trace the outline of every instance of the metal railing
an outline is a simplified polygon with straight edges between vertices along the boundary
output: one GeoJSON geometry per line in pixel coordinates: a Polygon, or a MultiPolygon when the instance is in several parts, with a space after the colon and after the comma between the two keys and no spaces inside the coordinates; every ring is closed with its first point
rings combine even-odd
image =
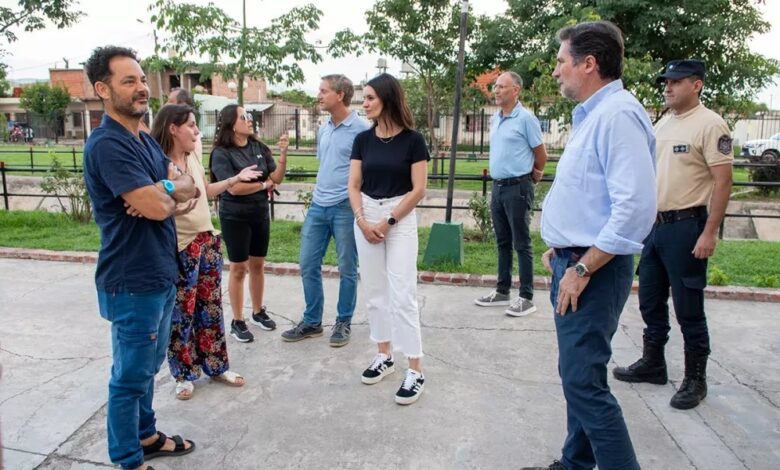
{"type": "MultiPolygon", "coordinates": [[[[29,153],[32,164],[28,166],[8,166],[4,161],[0,160],[0,180],[2,187],[0,194],[3,200],[3,206],[6,211],[10,209],[10,197],[61,198],[67,198],[67,195],[56,194],[26,193],[14,193],[9,190],[7,176],[16,173],[31,174],[45,174],[50,171],[48,167],[34,165],[34,153],[31,148],[29,153]]],[[[488,191],[488,185],[492,180],[485,168],[481,175],[455,175],[454,181],[476,181],[481,183],[481,195],[486,198],[488,191]]],[[[728,218],[747,218],[780,219],[778,215],[726,213],[719,231],[719,238],[723,237],[725,221],[728,218]]],[[[780,188],[780,182],[737,182],[731,183],[736,187],[780,188]]],[[[313,171],[297,171],[291,170],[286,173],[285,177],[288,181],[297,179],[316,178],[317,172],[313,171]]],[[[294,200],[278,200],[272,195],[270,201],[271,216],[273,219],[276,205],[304,205],[304,201],[294,200]]],[[[77,162],[75,148],[71,151],[59,152],[69,154],[72,158],[72,172],[81,173],[83,169],[77,162]]],[[[776,164],[735,162],[734,167],[767,167],[776,166],[776,164]]],[[[428,182],[445,182],[449,177],[442,172],[441,174],[428,174],[428,182]]],[[[422,204],[417,207],[427,209],[446,209],[446,205],[422,204]]],[[[544,176],[541,182],[552,183],[554,176],[544,176]]],[[[469,206],[457,205],[452,208],[458,210],[468,210],[469,206]]],[[[435,157],[432,161],[434,165],[440,164],[435,157]]],[[[540,206],[532,209],[537,212],[541,211],[540,206]]]]}

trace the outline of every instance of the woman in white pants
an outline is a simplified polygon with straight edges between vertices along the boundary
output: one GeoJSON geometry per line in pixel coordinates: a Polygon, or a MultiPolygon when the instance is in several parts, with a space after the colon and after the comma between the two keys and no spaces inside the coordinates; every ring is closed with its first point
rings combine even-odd
{"type": "Polygon", "coordinates": [[[395,402],[404,405],[414,403],[423,391],[424,377],[421,366],[422,350],[419,314],[416,293],[418,244],[415,208],[424,196],[427,182],[427,163],[430,158],[424,138],[414,130],[413,118],[399,81],[389,74],[381,74],[368,82],[364,89],[363,107],[367,117],[375,123],[372,128],[357,135],[354,142],[349,175],[349,200],[355,216],[355,235],[359,261],[359,270],[366,298],[371,340],[377,343],[378,353],[361,377],[364,384],[375,384],[394,371],[393,351],[399,351],[407,357],[409,365],[404,381],[395,396],[395,402]]]}

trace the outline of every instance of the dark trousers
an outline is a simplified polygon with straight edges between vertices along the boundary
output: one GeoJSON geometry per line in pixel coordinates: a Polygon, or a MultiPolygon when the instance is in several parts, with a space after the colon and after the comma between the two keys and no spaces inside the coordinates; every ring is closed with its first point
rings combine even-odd
{"type": "Polygon", "coordinates": [[[692,253],[696,243],[706,224],[706,213],[703,216],[672,223],[656,224],[644,242],[644,246],[638,269],[640,310],[646,326],[644,333],[648,340],[659,345],[664,345],[668,341],[670,328],[668,301],[670,287],[676,316],[683,335],[686,352],[705,354],[710,353],[710,342],[704,308],[704,296],[703,291],[706,285],[707,259],[695,259],[692,253]]]}
{"type": "Polygon", "coordinates": [[[531,180],[529,176],[515,185],[503,186],[494,183],[492,187],[491,202],[491,212],[497,245],[498,265],[497,292],[504,294],[510,294],[512,279],[513,249],[517,252],[519,267],[519,275],[520,283],[519,296],[529,300],[533,299],[533,258],[530,234],[530,226],[534,197],[534,188],[531,180]]]}
{"type": "MultiPolygon", "coordinates": [[[[619,404],[610,391],[607,380],[607,365],[612,355],[611,340],[617,328],[619,317],[629,294],[633,275],[633,256],[621,255],[614,258],[594,274],[578,300],[578,310],[574,314],[570,308],[564,317],[554,313],[559,352],[559,370],[567,406],[567,424],[568,434],[562,450],[562,462],[568,470],[592,469],[597,465],[600,470],[639,470],[639,466],[619,404]]],[[[553,273],[551,291],[551,301],[555,308],[559,283],[566,269],[576,263],[567,250],[558,250],[552,260],[553,273]]]]}

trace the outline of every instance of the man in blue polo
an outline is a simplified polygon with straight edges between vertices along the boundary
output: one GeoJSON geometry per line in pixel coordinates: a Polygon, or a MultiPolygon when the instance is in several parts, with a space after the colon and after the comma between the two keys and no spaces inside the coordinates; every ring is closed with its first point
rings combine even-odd
{"type": "Polygon", "coordinates": [[[146,133],[139,130],[142,117],[147,113],[149,93],[145,76],[132,49],[108,46],[95,49],[85,66],[88,77],[106,109],[102,122],[89,137],[84,150],[84,177],[102,240],[95,275],[100,315],[111,323],[113,362],[109,387],[107,424],[109,457],[124,469],[151,469],[144,461],[163,455],[173,456],[186,454],[194,450],[194,443],[175,436],[169,438],[157,430],[154,411],[152,407],[154,379],[165,357],[169,340],[176,281],[178,276],[176,234],[173,215],[191,210],[197,198],[197,190],[191,177],[177,173],[156,142],[146,133]],[[141,215],[136,217],[127,213],[130,206],[141,215]]]}
{"type": "Polygon", "coordinates": [[[340,282],[336,321],[333,327],[329,343],[333,347],[341,347],[349,342],[351,331],[351,321],[356,302],[357,279],[357,253],[353,229],[354,219],[348,199],[347,185],[352,147],[356,135],[370,127],[369,123],[348,108],[354,92],[352,82],[344,75],[328,75],[322,78],[318,95],[319,107],[330,114],[330,118],[319,129],[317,139],[317,157],[320,162],[312,203],[307,213],[301,235],[300,268],[306,305],[302,321],[293,328],[282,333],[283,341],[294,342],[323,334],[322,322],[324,301],[321,271],[322,261],[331,239],[334,239],[338,258],[340,282]]]}
{"type": "Polygon", "coordinates": [[[505,313],[511,316],[524,316],[536,311],[533,300],[533,257],[530,233],[530,222],[533,214],[534,184],[541,180],[547,157],[539,121],[518,102],[522,84],[521,76],[512,71],[501,74],[494,85],[495,102],[501,108],[491,119],[489,165],[490,174],[493,181],[491,195],[491,212],[496,238],[498,257],[498,276],[495,290],[474,300],[475,304],[481,306],[507,306],[505,313]],[[512,279],[513,249],[517,252],[519,267],[519,297],[510,301],[512,279]]]}
{"type": "Polygon", "coordinates": [[[557,167],[554,182],[543,203],[541,234],[549,249],[542,257],[543,264],[552,274],[551,292],[558,346],[558,368],[566,401],[567,433],[560,460],[547,467],[527,467],[523,469],[574,470],[598,468],[602,470],[639,470],[639,464],[620,407],[607,383],[607,365],[612,355],[611,342],[621,313],[630,292],[633,278],[633,254],[642,251],[642,242],[651,229],[656,213],[655,177],[655,137],[646,111],[633,95],[624,89],[622,81],[624,43],[621,31],[612,22],[584,22],[558,31],[560,45],[553,77],[558,81],[562,95],[579,103],[573,110],[571,134],[557,167]]]}

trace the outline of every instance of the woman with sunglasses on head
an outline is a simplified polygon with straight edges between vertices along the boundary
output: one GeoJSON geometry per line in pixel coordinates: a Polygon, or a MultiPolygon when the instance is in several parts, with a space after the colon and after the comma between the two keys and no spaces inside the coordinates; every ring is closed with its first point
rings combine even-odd
{"type": "Polygon", "coordinates": [[[272,157],[271,149],[254,136],[253,118],[242,106],[229,105],[220,110],[210,163],[212,181],[223,181],[238,175],[244,167],[256,164],[261,177],[249,182],[239,182],[233,186],[221,197],[219,211],[220,223],[230,263],[229,297],[234,318],[231,323],[231,336],[239,342],[250,342],[255,338],[246,326],[243,313],[244,297],[244,278],[249,274],[249,291],[252,307],[251,322],[265,330],[274,330],[277,324],[268,316],[263,300],[264,292],[264,266],[269,244],[270,231],[269,194],[283,180],[286,168],[288,141],[286,134],[279,138],[280,157],[277,164],[272,157]]]}
{"type": "Polygon", "coordinates": [[[178,208],[175,214],[180,272],[177,284],[176,300],[172,316],[172,326],[168,355],[169,369],[176,382],[176,398],[183,400],[191,399],[194,389],[194,381],[200,377],[202,371],[214,380],[234,386],[243,386],[245,382],[242,376],[229,370],[223,315],[221,283],[222,267],[221,240],[211,221],[208,200],[232,187],[240,181],[250,181],[259,175],[254,165],[248,166],[237,175],[222,182],[210,184],[206,182],[204,169],[195,151],[200,137],[192,107],[184,105],[168,105],[163,107],[155,117],[151,134],[174,164],[178,172],[191,175],[201,195],[178,208]]]}
{"type": "Polygon", "coordinates": [[[361,377],[364,384],[375,384],[394,371],[394,351],[401,351],[409,361],[409,367],[401,386],[395,396],[396,403],[404,405],[414,403],[423,391],[424,379],[421,366],[422,352],[420,324],[417,300],[417,274],[418,240],[415,208],[425,195],[429,155],[425,140],[414,128],[413,118],[399,81],[389,74],[381,74],[368,82],[364,89],[363,107],[367,118],[375,123],[372,128],[357,135],[353,146],[349,178],[349,200],[355,216],[355,235],[359,261],[359,272],[365,290],[371,340],[377,343],[378,353],[361,377]]]}

